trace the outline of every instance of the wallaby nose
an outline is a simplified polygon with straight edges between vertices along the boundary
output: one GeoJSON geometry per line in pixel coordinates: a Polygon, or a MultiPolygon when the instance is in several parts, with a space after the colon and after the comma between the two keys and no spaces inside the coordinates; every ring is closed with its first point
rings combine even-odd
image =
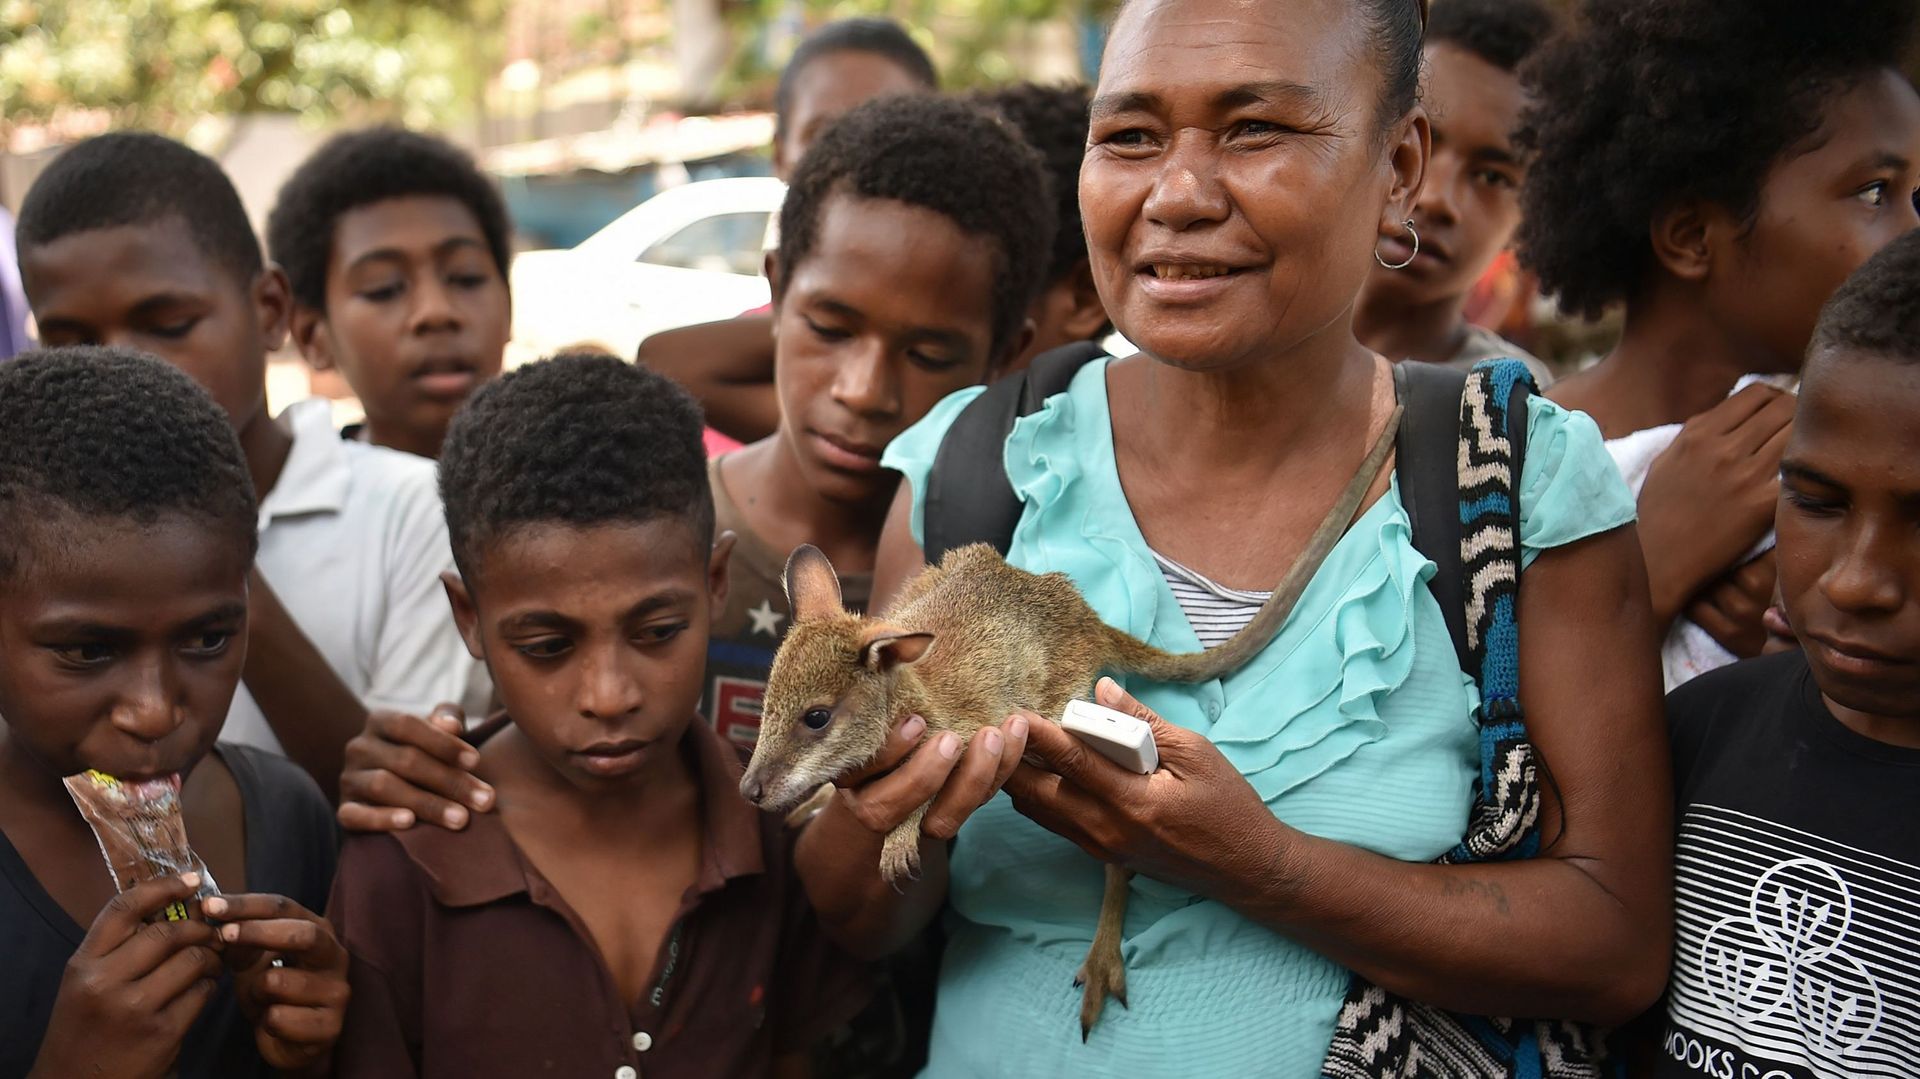
{"type": "Polygon", "coordinates": [[[756,806],[760,805],[764,794],[764,788],[762,782],[756,777],[749,776],[742,779],[740,786],[740,791],[743,797],[750,803],[756,806]]]}

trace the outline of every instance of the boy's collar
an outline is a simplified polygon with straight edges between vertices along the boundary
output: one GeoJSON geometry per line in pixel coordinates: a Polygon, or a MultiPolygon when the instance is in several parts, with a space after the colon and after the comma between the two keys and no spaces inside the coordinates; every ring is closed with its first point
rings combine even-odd
{"type": "MultiPolygon", "coordinates": [[[[527,861],[496,812],[473,814],[464,832],[450,832],[432,825],[419,825],[395,835],[411,861],[427,876],[435,900],[447,908],[480,906],[524,893],[540,903],[551,902],[552,887],[527,861]]],[[[777,818],[765,817],[738,795],[737,786],[743,770],[736,750],[698,715],[691,722],[681,744],[692,752],[702,807],[702,863],[694,888],[696,895],[718,891],[734,878],[760,874],[765,868],[762,828],[780,827],[777,818]]],[[[475,730],[469,740],[478,744],[510,721],[503,712],[475,730]]]]}
{"type": "Polygon", "coordinates": [[[263,529],[276,518],[343,512],[351,484],[351,466],[347,450],[332,425],[331,403],[323,398],[313,398],[291,405],[283,414],[294,440],[279,476],[259,505],[259,523],[263,529]]]}

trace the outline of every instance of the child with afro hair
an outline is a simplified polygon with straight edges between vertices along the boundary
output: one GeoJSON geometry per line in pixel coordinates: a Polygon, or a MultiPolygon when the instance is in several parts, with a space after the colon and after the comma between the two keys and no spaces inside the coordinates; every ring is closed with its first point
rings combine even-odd
{"type": "Polygon", "coordinates": [[[1579,27],[1535,57],[1528,69],[1534,100],[1525,117],[1521,141],[1534,155],[1523,196],[1520,255],[1568,312],[1592,316],[1615,304],[1625,305],[1624,337],[1601,363],[1556,385],[1554,399],[1597,420],[1639,501],[1640,524],[1656,615],[1674,625],[1664,655],[1669,686],[1762,648],[1762,616],[1774,592],[1774,559],[1764,552],[1794,402],[1768,385],[1734,390],[1751,375],[1791,377],[1800,367],[1821,306],[1845,278],[1881,247],[1920,223],[1920,96],[1899,69],[1917,20],[1911,0],[1755,0],[1584,0],[1579,27]]]}

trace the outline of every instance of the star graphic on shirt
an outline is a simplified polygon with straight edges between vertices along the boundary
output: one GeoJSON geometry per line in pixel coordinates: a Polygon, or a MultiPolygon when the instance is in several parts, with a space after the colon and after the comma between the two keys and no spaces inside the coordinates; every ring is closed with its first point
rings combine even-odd
{"type": "Polygon", "coordinates": [[[749,609],[746,613],[752,622],[751,634],[765,633],[770,636],[779,636],[779,623],[787,617],[772,609],[769,600],[764,599],[758,607],[749,609]]]}

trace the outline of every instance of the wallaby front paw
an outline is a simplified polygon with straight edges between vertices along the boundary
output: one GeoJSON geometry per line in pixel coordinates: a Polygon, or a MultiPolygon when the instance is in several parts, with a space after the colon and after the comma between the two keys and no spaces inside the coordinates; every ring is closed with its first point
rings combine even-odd
{"type": "Polygon", "coordinates": [[[918,819],[909,827],[904,824],[890,832],[884,840],[880,863],[880,869],[884,879],[897,885],[902,879],[917,879],[920,864],[918,819]]]}

